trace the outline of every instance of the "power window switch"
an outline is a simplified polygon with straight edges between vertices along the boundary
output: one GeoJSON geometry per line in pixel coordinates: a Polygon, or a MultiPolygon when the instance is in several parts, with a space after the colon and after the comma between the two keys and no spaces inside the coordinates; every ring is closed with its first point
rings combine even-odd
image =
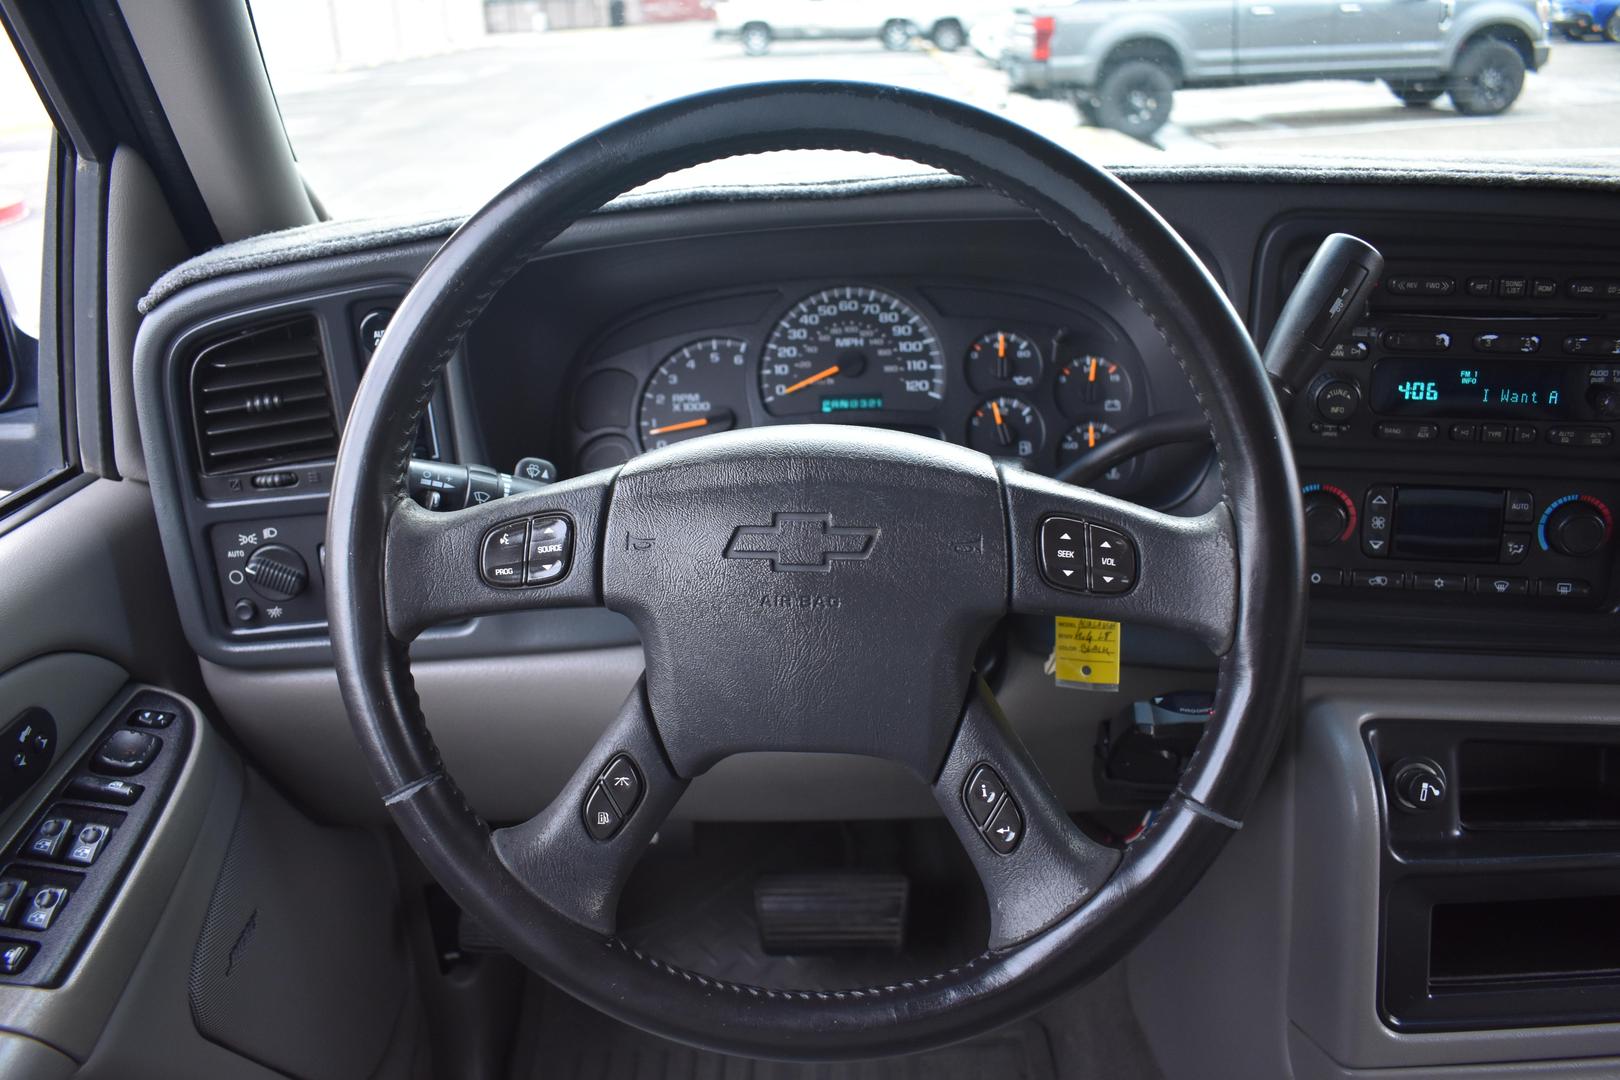
{"type": "Polygon", "coordinates": [[[92,865],[109,839],[111,830],[108,826],[99,824],[84,824],[78,830],[64,857],[65,862],[81,866],[88,866],[92,865]]]}
{"type": "Polygon", "coordinates": [[[28,887],[27,881],[19,877],[7,877],[0,880],[0,926],[11,925],[26,899],[28,887]]]}
{"type": "Polygon", "coordinates": [[[69,898],[68,888],[57,886],[44,886],[34,892],[31,901],[22,915],[20,926],[26,929],[38,931],[48,930],[69,898]]]}
{"type": "Polygon", "coordinates": [[[33,943],[15,942],[0,942],[0,975],[18,975],[26,968],[34,953],[36,947],[33,943]]]}
{"type": "Polygon", "coordinates": [[[125,780],[86,775],[74,779],[67,788],[66,794],[70,797],[87,801],[131,805],[136,801],[145,788],[125,780]]]}
{"type": "Polygon", "coordinates": [[[42,820],[24,848],[24,854],[37,859],[56,860],[73,830],[73,822],[66,817],[54,816],[42,820]]]}

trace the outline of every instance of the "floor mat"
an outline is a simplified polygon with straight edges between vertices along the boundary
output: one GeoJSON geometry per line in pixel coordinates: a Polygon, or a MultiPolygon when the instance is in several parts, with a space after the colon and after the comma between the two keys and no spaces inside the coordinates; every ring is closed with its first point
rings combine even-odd
{"type": "Polygon", "coordinates": [[[514,1080],[1056,1080],[1053,1054],[1044,1027],[1035,1021],[1024,1021],[954,1047],[911,1056],[867,1062],[801,1064],[736,1058],[688,1047],[638,1032],[575,1002],[559,992],[544,992],[536,1040],[521,1051],[514,1080]]]}

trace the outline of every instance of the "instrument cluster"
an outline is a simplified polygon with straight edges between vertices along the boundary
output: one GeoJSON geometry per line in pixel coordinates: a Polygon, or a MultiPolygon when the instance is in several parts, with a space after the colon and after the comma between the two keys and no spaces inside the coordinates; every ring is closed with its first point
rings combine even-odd
{"type": "MultiPolygon", "coordinates": [[[[763,292],[692,298],[652,314],[634,317],[604,336],[580,369],[573,396],[577,471],[601,468],[686,440],[743,427],[785,423],[847,423],[899,429],[952,441],[1050,474],[1151,412],[1151,389],[1135,345],[1106,313],[1081,300],[954,285],[865,282],[828,284],[806,283],[763,292]]],[[[1093,485],[1114,494],[1130,494],[1141,481],[1142,459],[1130,459],[1093,485]]]]}

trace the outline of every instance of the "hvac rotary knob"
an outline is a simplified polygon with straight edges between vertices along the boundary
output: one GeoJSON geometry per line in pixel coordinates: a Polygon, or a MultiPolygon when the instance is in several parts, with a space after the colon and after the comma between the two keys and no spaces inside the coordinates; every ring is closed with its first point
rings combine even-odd
{"type": "Polygon", "coordinates": [[[1304,495],[1304,504],[1307,538],[1311,546],[1321,547],[1331,545],[1340,540],[1349,524],[1349,515],[1342,500],[1330,492],[1319,490],[1304,495]]]}
{"type": "Polygon", "coordinates": [[[1559,554],[1575,557],[1582,557],[1596,553],[1608,539],[1609,525],[1600,512],[1583,500],[1567,502],[1549,515],[1545,528],[1548,542],[1559,554]]]}
{"type": "Polygon", "coordinates": [[[266,600],[281,601],[290,600],[303,592],[308,585],[308,568],[302,557],[294,550],[284,545],[272,544],[259,547],[252,554],[243,570],[253,590],[266,600]]]}

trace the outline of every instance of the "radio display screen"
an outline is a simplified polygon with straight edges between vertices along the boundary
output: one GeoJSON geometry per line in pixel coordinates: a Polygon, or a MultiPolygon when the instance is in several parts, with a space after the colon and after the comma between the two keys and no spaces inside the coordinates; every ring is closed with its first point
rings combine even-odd
{"type": "Polygon", "coordinates": [[[1374,412],[1388,415],[1523,419],[1560,419],[1574,417],[1577,398],[1570,390],[1568,364],[1472,359],[1454,361],[1423,358],[1400,358],[1379,360],[1374,369],[1371,384],[1371,405],[1374,412]]]}

